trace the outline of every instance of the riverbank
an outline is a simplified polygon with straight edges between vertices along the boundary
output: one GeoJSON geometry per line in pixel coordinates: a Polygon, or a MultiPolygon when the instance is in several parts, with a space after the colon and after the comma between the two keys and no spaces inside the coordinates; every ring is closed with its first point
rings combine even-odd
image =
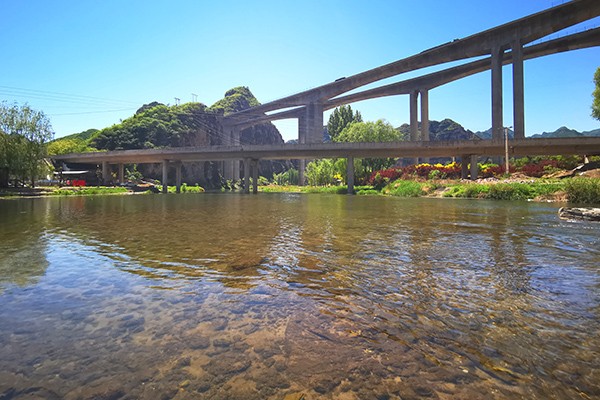
{"type": "MultiPolygon", "coordinates": [[[[600,178],[588,178],[542,179],[516,176],[511,178],[487,178],[474,181],[466,180],[396,180],[381,187],[369,186],[355,186],[356,195],[411,197],[465,198],[500,200],[524,200],[546,202],[566,202],[580,204],[600,204],[600,178]]],[[[0,198],[55,196],[70,196],[148,194],[152,191],[136,192],[126,187],[41,187],[37,188],[0,189],[0,198]]],[[[258,187],[261,193],[302,193],[347,194],[347,186],[306,186],[270,184],[258,187]]],[[[203,187],[182,185],[181,193],[204,193],[203,187]]],[[[168,193],[175,193],[175,186],[168,186],[168,193]]]]}
{"type": "MultiPolygon", "coordinates": [[[[472,198],[483,199],[506,200],[554,201],[587,204],[600,204],[600,178],[540,179],[526,177],[515,177],[503,179],[488,178],[475,181],[465,180],[428,180],[424,181],[412,180],[397,180],[379,188],[372,186],[355,186],[355,194],[360,195],[378,195],[404,197],[472,198]]],[[[259,187],[259,191],[270,193],[279,192],[302,193],[327,193],[342,194],[347,193],[347,186],[328,186],[324,187],[267,185],[259,187]]]]}
{"type": "MultiPolygon", "coordinates": [[[[126,187],[108,187],[102,186],[78,187],[66,186],[64,187],[48,187],[26,188],[8,188],[0,189],[0,198],[40,197],[51,196],[79,196],[102,195],[116,195],[145,194],[158,193],[159,191],[154,187],[142,191],[138,188],[126,187]]],[[[181,193],[200,193],[204,192],[204,188],[197,186],[189,186],[185,184],[181,186],[181,193]]],[[[176,193],[176,186],[168,186],[168,193],[176,193]]]]}

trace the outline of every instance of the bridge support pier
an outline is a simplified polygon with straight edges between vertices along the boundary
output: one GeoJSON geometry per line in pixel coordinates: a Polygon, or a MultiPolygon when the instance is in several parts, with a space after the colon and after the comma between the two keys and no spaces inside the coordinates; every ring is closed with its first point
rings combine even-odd
{"type": "MultiPolygon", "coordinates": [[[[298,119],[298,143],[302,144],[319,143],[323,143],[323,104],[315,102],[307,104],[302,114],[298,119]]],[[[304,186],[304,172],[306,165],[310,160],[301,159],[299,162],[299,185],[304,186]]]]}
{"type": "MultiPolygon", "coordinates": [[[[428,89],[420,89],[420,97],[421,119],[421,141],[430,141],[429,130],[429,108],[428,89]]],[[[430,159],[429,157],[422,158],[424,163],[429,163],[430,159]]]]}
{"type": "Polygon", "coordinates": [[[517,40],[511,44],[512,54],[513,78],[513,126],[515,139],[525,139],[524,105],[524,76],[523,53],[523,48],[520,42],[517,40]]]}
{"type": "Polygon", "coordinates": [[[352,157],[348,157],[347,160],[347,171],[346,169],[347,177],[346,181],[347,183],[347,194],[349,195],[353,195],[354,193],[354,158],[352,157]]]}
{"type": "Polygon", "coordinates": [[[107,186],[109,184],[110,180],[110,167],[108,162],[107,161],[103,161],[102,164],[102,175],[103,185],[107,186]]]}
{"type": "Polygon", "coordinates": [[[253,194],[257,194],[258,190],[258,186],[259,166],[259,160],[252,160],[252,169],[253,189],[253,194]]]}
{"type": "Polygon", "coordinates": [[[181,191],[182,171],[182,164],[181,162],[177,162],[175,165],[176,171],[176,193],[180,193],[181,191]]]}
{"type": "Polygon", "coordinates": [[[492,99],[492,140],[501,141],[503,137],[503,106],[502,83],[502,76],[503,56],[504,50],[500,47],[496,47],[492,49],[491,56],[491,64],[492,80],[491,85],[492,99]]]}
{"type": "Polygon", "coordinates": [[[467,179],[469,174],[469,170],[468,165],[470,158],[470,156],[468,155],[462,155],[461,158],[461,178],[463,179],[467,179]]]}
{"type": "Polygon", "coordinates": [[[168,160],[163,160],[162,165],[162,193],[167,193],[168,191],[168,160]]]}
{"type": "MultiPolygon", "coordinates": [[[[410,93],[409,103],[410,113],[410,141],[418,141],[418,92],[419,91],[415,90],[410,93]]],[[[418,164],[419,160],[417,156],[413,160],[413,164],[418,164]]]]}
{"type": "Polygon", "coordinates": [[[298,185],[300,186],[304,186],[305,184],[305,173],[306,161],[307,160],[301,159],[297,161],[299,165],[298,170],[299,175],[298,181],[298,185]]]}
{"type": "Polygon", "coordinates": [[[124,182],[124,165],[123,163],[119,163],[118,166],[118,182],[119,184],[123,184],[124,182]]]}
{"type": "Polygon", "coordinates": [[[244,193],[248,194],[250,191],[250,163],[251,159],[247,158],[243,160],[244,164],[244,193]]]}
{"type": "Polygon", "coordinates": [[[478,177],[478,156],[476,155],[471,155],[470,158],[470,179],[475,181],[478,177]]]}

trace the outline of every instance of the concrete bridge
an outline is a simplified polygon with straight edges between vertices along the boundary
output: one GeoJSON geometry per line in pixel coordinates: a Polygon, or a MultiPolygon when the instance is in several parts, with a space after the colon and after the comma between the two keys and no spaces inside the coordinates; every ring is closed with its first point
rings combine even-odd
{"type": "MultiPolygon", "coordinates": [[[[58,155],[52,158],[64,162],[101,165],[104,179],[109,180],[110,165],[118,165],[118,181],[123,182],[124,164],[162,163],[162,172],[163,192],[166,192],[169,168],[174,165],[176,172],[176,187],[178,192],[181,185],[181,167],[183,162],[233,160],[243,160],[244,166],[245,191],[250,192],[249,177],[253,177],[253,192],[257,193],[258,169],[258,161],[262,159],[283,159],[348,158],[347,180],[349,193],[353,192],[354,181],[353,158],[375,158],[415,157],[419,156],[432,157],[463,157],[463,179],[468,176],[466,159],[471,161],[470,177],[474,180],[477,176],[477,155],[500,156],[506,154],[505,142],[490,140],[463,140],[435,142],[420,141],[373,143],[320,143],[269,145],[253,145],[190,147],[143,150],[127,150],[58,155]]],[[[600,155],[600,136],[580,138],[537,139],[516,139],[509,142],[508,151],[510,156],[571,154],[588,155],[600,155]]]]}
{"type": "MultiPolygon", "coordinates": [[[[103,173],[108,174],[109,163],[119,164],[119,176],[122,180],[123,163],[159,162],[163,164],[163,179],[165,183],[170,162],[177,166],[177,187],[181,180],[181,161],[223,160],[224,177],[239,180],[239,161],[244,159],[244,176],[247,190],[250,173],[257,176],[257,159],[299,159],[301,181],[303,176],[305,160],[324,157],[412,157],[461,156],[464,160],[471,159],[474,166],[478,155],[504,155],[503,126],[502,66],[510,63],[513,67],[513,120],[515,139],[510,144],[512,155],[600,154],[600,138],[555,139],[551,140],[525,139],[524,120],[524,60],[556,53],[600,45],[600,29],[594,29],[535,45],[524,46],[540,38],[600,15],[600,0],[575,0],[462,39],[457,39],[404,59],[382,66],[309,90],[223,117],[224,146],[151,150],[137,150],[55,156],[56,160],[103,164],[103,173]],[[447,83],[491,68],[491,106],[492,141],[429,142],[429,90],[447,83]],[[322,144],[323,112],[340,105],[373,98],[404,94],[410,95],[410,142],[398,143],[384,143],[322,144]],[[298,118],[298,145],[256,146],[240,146],[240,134],[243,129],[262,123],[287,118],[298,118]],[[349,95],[343,94],[374,82],[418,69],[475,57],[487,57],[452,68],[349,95]],[[419,110],[419,98],[422,135],[418,138],[419,110]]],[[[471,178],[475,177],[477,171],[471,171],[471,178]]],[[[348,171],[349,181],[354,171],[348,171]]]]}

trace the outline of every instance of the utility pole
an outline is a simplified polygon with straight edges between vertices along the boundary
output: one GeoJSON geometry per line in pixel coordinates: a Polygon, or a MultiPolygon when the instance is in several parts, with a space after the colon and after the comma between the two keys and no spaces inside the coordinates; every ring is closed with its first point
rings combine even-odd
{"type": "Polygon", "coordinates": [[[180,98],[176,97],[174,98],[176,102],[176,105],[179,105],[180,103],[180,98]]]}
{"type": "Polygon", "coordinates": [[[192,102],[197,102],[197,94],[193,93],[191,93],[192,98],[192,102]]]}

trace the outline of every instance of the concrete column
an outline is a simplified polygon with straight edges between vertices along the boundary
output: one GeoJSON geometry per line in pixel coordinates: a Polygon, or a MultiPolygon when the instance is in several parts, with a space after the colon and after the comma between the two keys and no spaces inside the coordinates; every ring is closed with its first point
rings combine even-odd
{"type": "Polygon", "coordinates": [[[243,160],[244,162],[244,192],[248,194],[250,190],[250,159],[247,158],[243,160]]]}
{"type": "MultiPolygon", "coordinates": [[[[232,131],[232,136],[231,140],[233,145],[238,146],[241,144],[241,129],[238,127],[234,127],[232,131]]],[[[232,162],[233,174],[233,179],[237,182],[240,178],[240,161],[238,160],[233,160],[232,162]]]]}
{"type": "Polygon", "coordinates": [[[306,160],[304,159],[300,159],[299,161],[298,159],[299,168],[298,166],[299,180],[298,185],[300,186],[304,186],[305,184],[305,174],[306,160]]]}
{"type": "Polygon", "coordinates": [[[109,164],[107,161],[103,161],[102,164],[102,177],[103,183],[104,185],[108,185],[110,181],[110,171],[109,164]]]}
{"type": "Polygon", "coordinates": [[[421,141],[430,141],[429,130],[429,110],[428,93],[427,89],[420,89],[421,113],[421,141]]]}
{"type": "MultiPolygon", "coordinates": [[[[428,89],[421,89],[420,92],[421,119],[421,141],[430,141],[429,130],[429,114],[428,89]]],[[[428,163],[430,161],[429,157],[423,158],[423,162],[428,163]]]]}
{"type": "MultiPolygon", "coordinates": [[[[223,176],[225,180],[232,180],[234,172],[233,160],[225,160],[223,163],[223,176]]],[[[233,132],[234,128],[225,127],[224,131],[223,140],[223,145],[227,146],[231,146],[233,141],[233,132]]]]}
{"type": "Polygon", "coordinates": [[[252,168],[253,188],[253,194],[257,194],[258,190],[258,186],[259,166],[259,160],[252,160],[252,168]]]}
{"type": "Polygon", "coordinates": [[[308,130],[306,138],[307,138],[307,143],[323,143],[323,105],[319,103],[309,103],[306,108],[307,114],[307,124],[308,130]]]}
{"type": "Polygon", "coordinates": [[[491,63],[492,79],[491,85],[492,89],[492,140],[501,141],[503,137],[503,106],[502,83],[502,57],[504,52],[502,48],[499,47],[492,49],[492,59],[491,63]]]}
{"type": "Polygon", "coordinates": [[[478,176],[478,156],[476,155],[471,155],[470,158],[470,179],[472,180],[476,180],[478,176]]]}
{"type": "Polygon", "coordinates": [[[523,53],[522,44],[518,41],[516,41],[511,45],[512,49],[513,83],[513,127],[516,140],[517,139],[525,139],[524,105],[524,74],[523,53]]]}
{"type": "Polygon", "coordinates": [[[461,158],[461,178],[463,179],[467,179],[469,174],[468,164],[469,162],[470,156],[468,155],[462,155],[461,158]]]}
{"type": "Polygon", "coordinates": [[[162,182],[163,186],[162,191],[163,193],[167,193],[167,188],[169,173],[169,160],[163,160],[163,164],[162,162],[163,168],[163,177],[162,182]]]}
{"type": "Polygon", "coordinates": [[[410,141],[417,141],[418,139],[418,91],[414,91],[410,93],[410,141]]]}
{"type": "Polygon", "coordinates": [[[118,182],[121,184],[125,183],[124,182],[124,165],[123,163],[119,163],[118,166],[118,182]]]}
{"type": "Polygon", "coordinates": [[[175,164],[176,172],[176,193],[180,193],[181,189],[182,173],[182,164],[183,163],[179,162],[175,164]]]}
{"type": "Polygon", "coordinates": [[[348,157],[347,160],[347,180],[346,178],[347,184],[347,194],[351,195],[354,194],[354,158],[352,157],[348,157]]]}
{"type": "MultiPolygon", "coordinates": [[[[298,144],[306,144],[307,129],[308,131],[307,123],[307,119],[306,115],[298,117],[298,144]]],[[[300,158],[298,170],[299,174],[299,186],[304,186],[304,172],[306,164],[306,160],[300,158]]]]}
{"type": "MultiPolygon", "coordinates": [[[[410,93],[410,141],[418,141],[418,91],[414,91],[410,93]]],[[[412,159],[412,164],[418,164],[420,158],[416,157],[412,159]]]]}

